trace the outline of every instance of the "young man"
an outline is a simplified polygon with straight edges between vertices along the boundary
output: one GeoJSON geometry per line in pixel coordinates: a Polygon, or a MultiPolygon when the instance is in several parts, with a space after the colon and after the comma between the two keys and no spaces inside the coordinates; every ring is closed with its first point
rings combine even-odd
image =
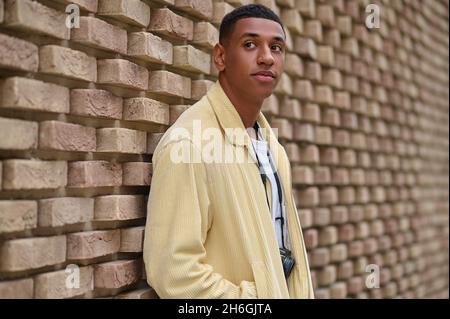
{"type": "Polygon", "coordinates": [[[219,73],[219,79],[202,99],[185,111],[161,139],[153,155],[153,172],[144,245],[144,259],[148,281],[161,298],[314,298],[309,267],[296,207],[292,195],[290,165],[285,152],[261,111],[263,100],[272,94],[283,72],[285,51],[285,32],[279,17],[269,9],[260,5],[248,5],[236,9],[224,17],[220,29],[220,40],[214,49],[214,61],[219,73]]]}

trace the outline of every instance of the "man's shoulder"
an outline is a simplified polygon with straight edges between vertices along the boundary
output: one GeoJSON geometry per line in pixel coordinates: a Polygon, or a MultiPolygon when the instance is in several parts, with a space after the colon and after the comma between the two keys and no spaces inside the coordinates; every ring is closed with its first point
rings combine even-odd
{"type": "Polygon", "coordinates": [[[191,106],[186,109],[162,136],[154,152],[154,156],[159,154],[162,150],[175,143],[184,143],[188,142],[192,144],[194,135],[200,133],[207,128],[218,128],[219,126],[216,116],[206,95],[201,98],[201,99],[191,106]]]}

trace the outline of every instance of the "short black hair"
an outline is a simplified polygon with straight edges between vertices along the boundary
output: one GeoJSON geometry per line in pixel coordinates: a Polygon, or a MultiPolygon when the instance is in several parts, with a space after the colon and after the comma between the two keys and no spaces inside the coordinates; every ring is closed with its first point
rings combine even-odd
{"type": "Polygon", "coordinates": [[[219,41],[222,45],[224,40],[230,36],[232,32],[237,21],[241,19],[248,18],[262,18],[274,21],[280,24],[280,25],[285,33],[283,24],[281,20],[276,13],[267,7],[263,5],[257,4],[249,4],[237,8],[225,15],[220,26],[219,41]]]}

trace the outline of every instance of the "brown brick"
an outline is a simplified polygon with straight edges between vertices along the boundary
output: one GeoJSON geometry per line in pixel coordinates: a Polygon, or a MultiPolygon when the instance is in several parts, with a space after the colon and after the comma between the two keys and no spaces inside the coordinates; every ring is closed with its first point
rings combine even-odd
{"type": "Polygon", "coordinates": [[[12,159],[3,161],[3,189],[8,190],[35,189],[53,189],[66,186],[67,182],[67,162],[63,161],[50,161],[32,160],[12,159]]]}
{"type": "Polygon", "coordinates": [[[129,34],[128,41],[128,55],[145,60],[146,61],[163,64],[173,64],[173,46],[169,41],[164,40],[159,37],[148,32],[134,32],[129,34]]]}
{"type": "Polygon", "coordinates": [[[319,271],[318,276],[318,281],[319,285],[324,286],[328,286],[335,282],[336,280],[336,267],[333,265],[327,265],[319,271]]]}
{"type": "Polygon", "coordinates": [[[103,230],[72,233],[67,235],[67,259],[81,261],[85,260],[117,253],[120,247],[120,229],[114,230],[103,230]]]}
{"type": "Polygon", "coordinates": [[[160,140],[164,134],[165,133],[148,133],[147,136],[147,153],[152,154],[153,154],[156,147],[160,140]]]}
{"type": "Polygon", "coordinates": [[[40,123],[39,138],[39,149],[46,149],[68,151],[91,152],[96,151],[96,132],[95,128],[86,127],[81,125],[74,124],[57,121],[44,121],[40,123]]]}
{"type": "Polygon", "coordinates": [[[100,196],[95,199],[95,211],[94,216],[95,220],[126,220],[137,219],[142,218],[146,216],[146,201],[145,196],[141,195],[108,195],[106,196],[100,196]]]}
{"type": "Polygon", "coordinates": [[[309,229],[304,232],[304,236],[305,244],[306,248],[309,249],[316,248],[318,245],[318,231],[315,229],[309,229]]]}
{"type": "Polygon", "coordinates": [[[272,115],[276,115],[279,114],[279,103],[277,98],[275,94],[273,94],[264,100],[262,106],[261,111],[265,113],[266,114],[272,115]]]}
{"type": "Polygon", "coordinates": [[[193,37],[193,43],[206,48],[213,49],[214,45],[219,42],[219,31],[215,26],[208,22],[203,21],[195,23],[193,37]]]}
{"type": "Polygon", "coordinates": [[[311,142],[314,141],[314,127],[310,124],[305,124],[295,123],[294,126],[294,136],[295,140],[300,141],[307,141],[311,142]]]}
{"type": "Polygon", "coordinates": [[[286,53],[285,58],[285,70],[289,75],[294,76],[300,77],[304,75],[304,71],[303,62],[301,58],[296,54],[292,53],[286,53]]]}
{"type": "Polygon", "coordinates": [[[40,61],[39,66],[39,71],[45,73],[62,76],[75,79],[93,82],[97,81],[97,66],[95,57],[89,56],[83,52],[74,50],[68,48],[55,45],[47,45],[40,47],[39,52],[40,61]]]}
{"type": "Polygon", "coordinates": [[[0,67],[10,69],[16,69],[18,70],[35,72],[38,70],[39,60],[38,47],[34,44],[14,37],[8,36],[4,34],[0,34],[0,67]]]}
{"type": "Polygon", "coordinates": [[[19,77],[11,77],[0,81],[0,107],[10,108],[31,111],[40,111],[62,113],[68,113],[70,108],[69,97],[69,90],[68,88],[51,83],[47,83],[37,80],[19,77]]]}
{"type": "Polygon", "coordinates": [[[184,45],[180,46],[175,46],[173,51],[174,57],[173,65],[181,69],[198,73],[209,74],[210,70],[210,62],[209,55],[201,50],[197,49],[190,45],[184,45]]]}
{"type": "Polygon", "coordinates": [[[93,89],[73,89],[70,93],[70,111],[72,114],[84,116],[105,118],[120,119],[122,118],[122,106],[123,102],[122,98],[114,95],[108,91],[93,89]]]}
{"type": "Polygon", "coordinates": [[[203,1],[195,0],[175,0],[175,6],[179,9],[197,17],[202,19],[211,20],[213,13],[213,4],[212,0],[201,0],[203,1]]]}
{"type": "Polygon", "coordinates": [[[303,154],[302,158],[300,159],[300,163],[303,164],[318,164],[319,162],[319,154],[318,147],[315,145],[309,145],[305,146],[300,147],[300,153],[303,154]]]}
{"type": "Polygon", "coordinates": [[[62,12],[53,9],[43,5],[36,1],[26,0],[7,0],[5,3],[5,20],[4,22],[7,26],[30,32],[35,32],[66,40],[70,39],[70,31],[66,26],[66,15],[62,12]]]}
{"type": "Polygon", "coordinates": [[[323,126],[316,126],[315,129],[315,142],[318,144],[331,144],[332,142],[332,132],[331,128],[323,126]]]}
{"type": "Polygon", "coordinates": [[[65,270],[61,270],[37,275],[34,278],[34,282],[35,298],[40,299],[53,299],[70,298],[82,296],[93,290],[93,266],[86,266],[88,267],[70,268],[70,267],[65,270]],[[75,282],[75,278],[79,278],[79,282],[75,282]]]}
{"type": "Polygon", "coordinates": [[[169,125],[171,125],[179,118],[182,113],[188,109],[190,105],[171,105],[170,108],[170,120],[169,125]]]}
{"type": "Polygon", "coordinates": [[[330,170],[330,168],[328,167],[322,166],[318,166],[314,168],[314,179],[316,184],[329,184],[331,179],[330,170]]]}
{"type": "Polygon", "coordinates": [[[122,172],[120,164],[115,164],[104,161],[79,161],[69,163],[68,184],[69,187],[91,187],[114,186],[120,186],[122,182],[122,172]]]}
{"type": "Polygon", "coordinates": [[[334,104],[334,100],[333,91],[332,91],[331,87],[324,85],[317,85],[319,86],[315,86],[315,92],[316,102],[327,106],[331,106],[334,104]]]}
{"type": "Polygon", "coordinates": [[[0,0],[0,23],[3,23],[4,17],[4,0],[0,0]]]}
{"type": "Polygon", "coordinates": [[[128,292],[125,292],[118,295],[114,298],[121,299],[157,299],[159,298],[154,289],[150,287],[148,288],[143,288],[128,292]]]}
{"type": "Polygon", "coordinates": [[[7,233],[26,230],[35,228],[37,225],[37,202],[29,200],[0,200],[0,233],[7,233]]]}
{"type": "Polygon", "coordinates": [[[113,289],[117,289],[126,287],[139,281],[142,275],[142,260],[121,260],[119,261],[114,261],[95,265],[94,274],[94,288],[113,289]]]}
{"type": "Polygon", "coordinates": [[[221,22],[224,16],[233,10],[234,10],[234,7],[228,3],[224,2],[213,2],[213,17],[212,22],[215,24],[220,25],[221,22]]]}
{"type": "Polygon", "coordinates": [[[301,16],[297,9],[282,9],[281,11],[281,15],[280,17],[283,22],[284,26],[288,28],[293,34],[301,34],[303,31],[303,21],[301,16]]]}
{"type": "Polygon", "coordinates": [[[130,186],[149,186],[151,182],[152,168],[152,164],[143,162],[129,162],[123,164],[122,169],[123,167],[123,185],[130,186]]]}
{"type": "Polygon", "coordinates": [[[326,125],[333,126],[337,127],[340,126],[340,118],[339,111],[336,109],[328,109],[323,112],[323,123],[326,125]]]}
{"type": "Polygon", "coordinates": [[[153,93],[157,93],[172,96],[186,98],[191,98],[191,82],[190,78],[181,76],[177,74],[163,70],[158,71],[152,71],[150,75],[149,84],[149,90],[153,93]]]}
{"type": "Polygon", "coordinates": [[[98,15],[103,16],[110,17],[126,23],[132,24],[141,27],[147,27],[149,23],[150,19],[150,8],[147,4],[142,1],[138,0],[99,0],[98,7],[98,15]]]}
{"type": "Polygon", "coordinates": [[[277,85],[274,92],[278,94],[285,95],[292,95],[293,91],[292,84],[292,82],[289,76],[285,73],[283,73],[280,78],[280,80],[277,85]]]}
{"type": "Polygon", "coordinates": [[[83,10],[90,11],[88,12],[96,13],[98,8],[98,0],[58,0],[68,4],[72,3],[77,5],[83,10]]]}
{"type": "Polygon", "coordinates": [[[295,184],[303,184],[312,185],[314,182],[314,177],[313,172],[311,168],[307,166],[294,166],[292,169],[292,182],[295,184]]]}
{"type": "Polygon", "coordinates": [[[0,140],[0,149],[19,150],[25,150],[32,149],[36,148],[37,144],[38,123],[34,122],[0,117],[0,136],[2,137],[0,140]]]}
{"type": "MultiPolygon", "coordinates": [[[[299,209],[298,212],[300,221],[303,228],[311,227],[313,224],[313,214],[311,209],[299,209]]],[[[296,202],[298,202],[297,199],[296,202]]]]}
{"type": "Polygon", "coordinates": [[[39,210],[38,223],[40,227],[56,227],[80,223],[89,222],[93,220],[94,212],[94,199],[90,198],[62,197],[57,198],[51,198],[39,200],[39,210]]]}
{"type": "Polygon", "coordinates": [[[292,119],[297,120],[302,118],[302,114],[300,102],[298,100],[285,97],[282,101],[280,108],[280,116],[281,116],[292,119]]]}
{"type": "Polygon", "coordinates": [[[330,222],[330,211],[328,208],[324,207],[316,207],[314,210],[314,226],[325,226],[329,224],[330,222]]]}
{"type": "Polygon", "coordinates": [[[337,244],[330,247],[330,260],[332,263],[337,262],[341,262],[346,260],[347,256],[347,246],[344,244],[337,244]]]}
{"type": "Polygon", "coordinates": [[[324,165],[337,165],[339,162],[339,153],[337,148],[333,147],[322,147],[320,150],[320,163],[324,165]]]}
{"type": "Polygon", "coordinates": [[[2,189],[2,174],[3,168],[3,164],[0,160],[0,192],[2,189]]]}
{"type": "Polygon", "coordinates": [[[126,153],[141,154],[146,152],[146,133],[142,131],[139,131],[122,128],[102,128],[97,130],[97,152],[109,152],[126,153]]]}
{"type": "Polygon", "coordinates": [[[313,100],[314,98],[314,90],[312,84],[309,80],[296,80],[294,84],[293,95],[295,95],[293,96],[302,100],[313,100]]]}
{"type": "Polygon", "coordinates": [[[145,226],[138,226],[138,227],[134,227],[121,229],[121,239],[120,252],[142,252],[143,248],[143,243],[145,226]]]}
{"type": "Polygon", "coordinates": [[[161,34],[180,39],[183,39],[191,41],[193,40],[193,32],[194,26],[193,21],[176,14],[167,8],[160,9],[156,9],[152,10],[150,19],[149,30],[156,33],[161,34]]]}
{"type": "Polygon", "coordinates": [[[283,119],[279,118],[278,119],[274,118],[275,119],[271,119],[270,124],[271,126],[274,130],[278,138],[288,139],[292,139],[293,137],[293,129],[292,125],[287,119],[283,119]]]}
{"type": "Polygon", "coordinates": [[[169,105],[149,98],[141,97],[134,97],[136,98],[125,99],[124,102],[123,119],[131,121],[139,121],[160,124],[169,125],[169,105]]]}
{"type": "Polygon", "coordinates": [[[33,278],[27,278],[25,279],[21,279],[5,281],[0,282],[0,299],[29,299],[33,298],[34,291],[33,290],[33,278]]]}
{"type": "Polygon", "coordinates": [[[105,59],[98,61],[98,82],[104,84],[109,84],[132,88],[140,90],[148,90],[148,76],[149,72],[146,68],[123,59],[105,59]]]}
{"type": "Polygon", "coordinates": [[[353,265],[352,261],[348,260],[347,260],[343,262],[339,264],[338,263],[337,274],[337,279],[340,280],[350,278],[353,274],[353,265]]]}
{"type": "Polygon", "coordinates": [[[333,283],[330,287],[330,295],[331,299],[343,299],[347,297],[347,286],[345,282],[335,282],[337,283],[333,283]]]}
{"type": "Polygon", "coordinates": [[[310,263],[311,267],[320,267],[324,266],[328,264],[330,259],[329,249],[327,248],[318,248],[313,250],[310,254],[310,263]]]}
{"type": "Polygon", "coordinates": [[[332,186],[327,186],[329,187],[324,187],[324,188],[320,190],[320,202],[324,205],[334,205],[338,203],[338,192],[336,187],[332,186]]]}
{"type": "Polygon", "coordinates": [[[322,67],[320,63],[312,61],[307,61],[305,64],[305,77],[310,80],[315,82],[320,81],[322,81],[322,67]]]}
{"type": "Polygon", "coordinates": [[[0,251],[0,271],[9,272],[40,268],[46,266],[59,264],[65,262],[66,258],[66,236],[54,236],[50,237],[27,238],[9,240],[2,243],[0,251]]]}
{"type": "Polygon", "coordinates": [[[309,187],[307,188],[299,191],[300,203],[301,206],[309,207],[318,205],[319,203],[319,195],[318,188],[314,187],[309,187]]]}
{"type": "Polygon", "coordinates": [[[335,21],[334,8],[330,5],[319,5],[317,8],[317,17],[324,26],[332,28],[335,27],[335,21]]]}
{"type": "Polygon", "coordinates": [[[311,18],[314,18],[316,14],[316,10],[315,1],[313,0],[296,0],[296,7],[302,15],[304,15],[311,18]]]}
{"type": "Polygon", "coordinates": [[[215,82],[208,80],[193,80],[191,83],[191,98],[195,100],[200,100],[208,91],[212,86],[215,82]]]}
{"type": "MultiPolygon", "coordinates": [[[[342,224],[348,221],[348,210],[346,206],[333,206],[331,209],[331,224],[342,224]]],[[[338,235],[340,241],[340,229],[338,229],[338,235]]]]}
{"type": "Polygon", "coordinates": [[[103,21],[103,20],[88,16],[80,16],[80,28],[73,28],[71,32],[71,40],[96,48],[103,49],[123,54],[127,54],[127,31],[118,27],[103,21]]]}

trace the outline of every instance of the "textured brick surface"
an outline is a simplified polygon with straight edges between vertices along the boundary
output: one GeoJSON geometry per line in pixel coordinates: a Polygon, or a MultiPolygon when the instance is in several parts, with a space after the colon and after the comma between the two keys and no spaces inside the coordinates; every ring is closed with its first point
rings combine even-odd
{"type": "Polygon", "coordinates": [[[37,71],[38,67],[39,60],[38,47],[34,44],[24,40],[6,35],[4,34],[0,34],[0,67],[10,69],[15,69],[23,71],[30,71],[34,72],[37,71]]]}
{"type": "Polygon", "coordinates": [[[6,149],[23,150],[35,148],[37,147],[37,143],[38,123],[34,122],[14,119],[4,118],[0,118],[0,135],[3,137],[0,141],[0,149],[6,149]]]}
{"type": "Polygon", "coordinates": [[[95,128],[86,127],[79,125],[56,121],[45,121],[40,123],[39,138],[39,148],[44,149],[48,149],[68,151],[74,151],[87,152],[96,150],[96,133],[95,128]]]}
{"type": "Polygon", "coordinates": [[[3,161],[3,189],[17,190],[22,189],[52,189],[66,186],[67,182],[67,162],[63,161],[52,161],[30,160],[23,160],[18,159],[14,160],[7,160],[3,161]]]}
{"type": "Polygon", "coordinates": [[[93,266],[88,266],[86,267],[81,267],[77,268],[76,278],[80,280],[75,282],[75,275],[73,280],[70,276],[76,272],[70,272],[72,269],[63,270],[41,274],[34,277],[34,284],[35,298],[42,299],[57,299],[79,297],[93,290],[93,266]]]}
{"type": "Polygon", "coordinates": [[[39,213],[38,224],[42,227],[55,227],[92,221],[94,214],[94,198],[59,197],[59,198],[51,198],[39,200],[39,213]]]}
{"type": "Polygon", "coordinates": [[[126,54],[127,50],[127,34],[126,30],[120,28],[93,17],[80,17],[80,28],[74,28],[71,32],[71,40],[96,47],[97,48],[104,49],[123,54],[126,54]]]}
{"type": "Polygon", "coordinates": [[[145,68],[129,61],[121,59],[108,59],[104,60],[98,60],[98,79],[99,83],[107,84],[111,84],[143,90],[146,90],[148,87],[148,70],[145,68]]]}
{"type": "Polygon", "coordinates": [[[0,271],[8,272],[39,268],[46,266],[62,263],[66,260],[66,236],[53,236],[49,237],[27,238],[9,240],[2,243],[1,246],[0,271]]]}
{"type": "Polygon", "coordinates": [[[86,89],[73,89],[70,93],[70,112],[73,114],[91,117],[109,118],[116,119],[122,119],[122,106],[123,102],[122,98],[116,96],[106,90],[86,89]]]}
{"type": "Polygon", "coordinates": [[[92,231],[67,234],[67,258],[70,260],[85,260],[112,254],[118,252],[120,245],[120,230],[110,230],[102,231],[92,231]]]}
{"type": "Polygon", "coordinates": [[[67,48],[54,45],[48,45],[40,48],[39,53],[40,57],[39,68],[40,72],[63,76],[70,78],[95,82],[97,79],[97,66],[95,57],[89,56],[83,52],[67,48]]]}
{"type": "Polygon", "coordinates": [[[11,77],[0,81],[0,107],[24,110],[31,110],[58,113],[68,113],[70,108],[69,99],[69,89],[63,86],[31,79],[20,77],[11,77]]]}
{"type": "Polygon", "coordinates": [[[40,33],[61,39],[69,39],[70,30],[65,26],[66,16],[64,13],[43,5],[36,1],[26,0],[7,0],[5,4],[6,15],[5,16],[5,24],[10,27],[22,30],[40,33]]]}
{"type": "Polygon", "coordinates": [[[120,165],[107,162],[108,161],[78,161],[76,162],[71,162],[68,166],[68,186],[73,187],[82,187],[80,188],[89,187],[112,186],[120,186],[122,182],[122,170],[120,165]]]}
{"type": "Polygon", "coordinates": [[[291,163],[293,193],[304,235],[316,298],[448,298],[448,1],[379,1],[381,16],[380,28],[366,28],[366,1],[264,0],[38,0],[0,0],[0,298],[156,298],[156,292],[146,284],[141,257],[148,191],[152,180],[152,155],[163,134],[190,106],[203,97],[217,78],[218,72],[211,55],[218,38],[221,19],[235,7],[250,3],[264,3],[281,16],[286,32],[285,71],[274,93],[264,101],[261,109],[275,129],[291,163]],[[64,8],[70,3],[78,5],[81,11],[80,28],[66,29],[64,8]],[[67,289],[65,266],[71,263],[80,264],[81,283],[78,289],[67,289]],[[369,265],[379,265],[380,289],[371,289],[365,284],[369,265]]]}
{"type": "Polygon", "coordinates": [[[0,201],[0,233],[6,233],[10,232],[21,231],[35,228],[37,225],[37,205],[36,201],[23,200],[13,201],[5,200],[0,201]]]}

